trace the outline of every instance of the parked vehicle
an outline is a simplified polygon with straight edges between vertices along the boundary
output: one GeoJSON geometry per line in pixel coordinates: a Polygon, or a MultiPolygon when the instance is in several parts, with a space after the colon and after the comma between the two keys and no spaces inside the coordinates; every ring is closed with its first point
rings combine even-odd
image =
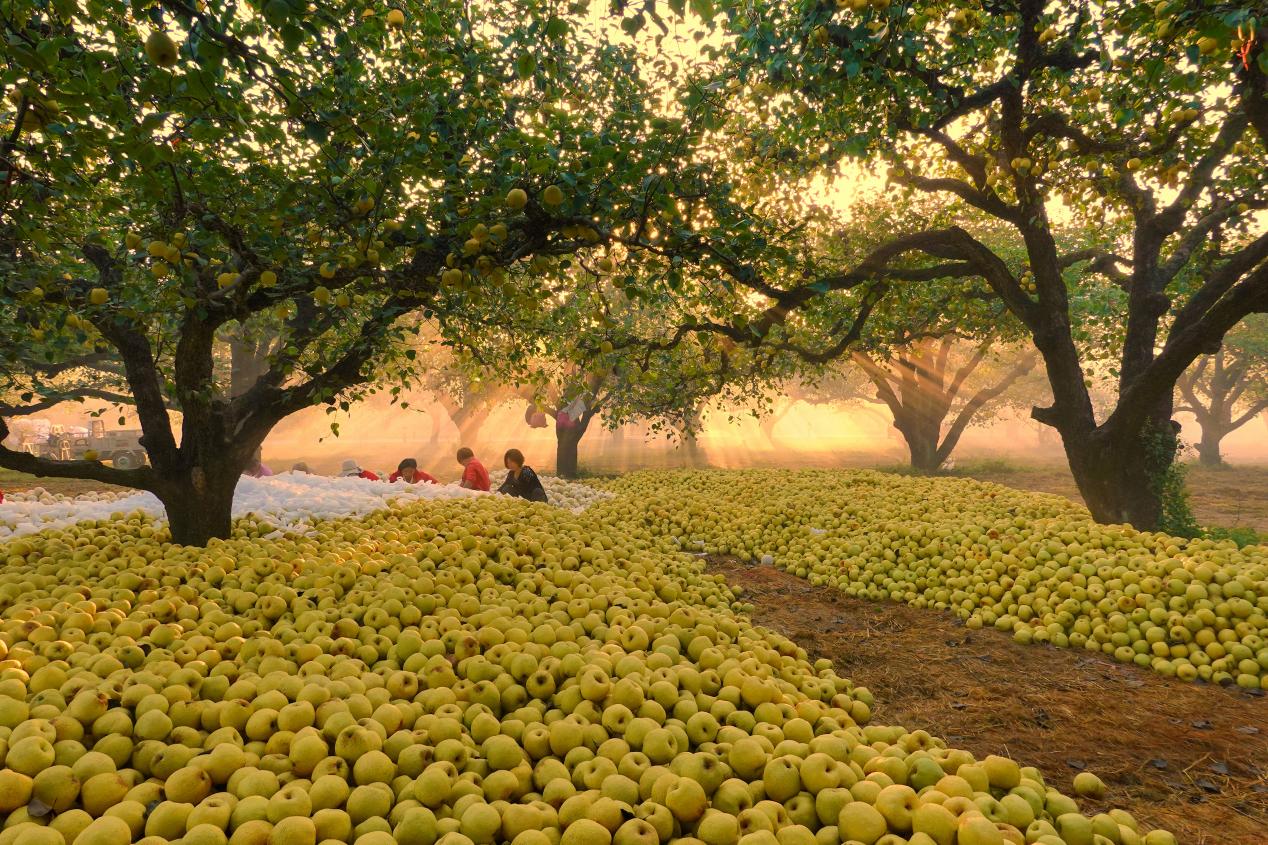
{"type": "Polygon", "coordinates": [[[107,431],[103,420],[92,420],[88,431],[68,431],[62,426],[55,424],[46,439],[25,442],[22,447],[32,454],[58,460],[98,460],[110,463],[118,469],[131,469],[148,463],[146,452],[139,442],[142,432],[139,428],[107,431]]]}

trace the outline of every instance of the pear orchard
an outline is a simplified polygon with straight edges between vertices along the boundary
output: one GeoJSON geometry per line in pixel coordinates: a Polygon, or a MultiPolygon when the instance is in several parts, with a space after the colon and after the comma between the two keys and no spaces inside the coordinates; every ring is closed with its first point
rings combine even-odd
{"type": "Polygon", "coordinates": [[[1237,548],[1231,541],[1188,540],[1093,522],[1083,508],[1063,498],[961,479],[902,477],[870,471],[749,471],[734,474],[722,472],[637,473],[609,485],[621,495],[612,504],[641,536],[666,538],[671,546],[768,560],[816,585],[832,585],[853,597],[892,601],[956,612],[971,629],[988,625],[1013,634],[1016,640],[1099,651],[1169,676],[1268,689],[1268,547],[1237,548]]]}
{"type": "MultiPolygon", "coordinates": [[[[161,524],[139,515],[46,531],[0,545],[0,845],[337,845],[1025,845],[1174,845],[1172,834],[1142,827],[1121,809],[1091,814],[1045,782],[1041,772],[1004,757],[975,758],[922,731],[870,724],[872,697],[786,639],[748,623],[737,597],[697,559],[669,548],[682,520],[696,520],[717,545],[811,559],[810,526],[854,544],[865,510],[899,565],[918,544],[898,515],[935,489],[916,482],[886,498],[879,480],[863,474],[836,490],[827,474],[785,474],[803,488],[783,501],[737,475],[686,473],[632,476],[582,514],[500,497],[423,501],[353,519],[317,520],[311,536],[276,536],[270,524],[239,519],[234,538],[199,549],[171,545],[161,524]]],[[[1000,495],[952,523],[932,522],[930,541],[949,542],[969,523],[991,514],[1037,544],[1031,522],[1058,508],[1051,500],[1000,495]]],[[[1100,799],[1105,785],[1087,774],[1075,792],[1100,799]]],[[[877,572],[868,590],[893,592],[898,582],[877,572]]],[[[1066,511],[1073,545],[1084,525],[1066,511]]]]}

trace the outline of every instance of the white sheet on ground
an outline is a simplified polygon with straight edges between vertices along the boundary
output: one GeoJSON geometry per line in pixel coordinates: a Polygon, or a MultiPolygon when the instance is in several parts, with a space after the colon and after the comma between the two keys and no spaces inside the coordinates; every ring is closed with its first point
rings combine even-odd
{"type": "MultiPolygon", "coordinates": [[[[233,509],[234,518],[252,515],[284,531],[305,531],[313,520],[362,515],[403,503],[421,500],[469,497],[487,495],[452,484],[409,484],[367,480],[355,477],[332,477],[289,472],[259,479],[243,476],[236,487],[233,509]]],[[[104,520],[138,511],[160,519],[164,514],[160,501],[151,493],[89,493],[71,497],[34,490],[7,496],[0,506],[0,540],[45,530],[64,527],[85,520],[104,520]]],[[[586,485],[545,476],[542,480],[553,505],[578,511],[612,495],[586,485]]]]}

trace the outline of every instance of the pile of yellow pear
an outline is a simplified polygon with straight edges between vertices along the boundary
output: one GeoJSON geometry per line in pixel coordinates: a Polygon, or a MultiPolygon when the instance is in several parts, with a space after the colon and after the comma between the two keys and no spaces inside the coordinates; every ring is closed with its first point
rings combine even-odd
{"type": "Polygon", "coordinates": [[[833,585],[851,596],[954,611],[972,628],[991,626],[1012,633],[1017,640],[1100,651],[1169,676],[1268,689],[1268,546],[1237,547],[1232,541],[1190,540],[1094,522],[1083,508],[1063,498],[963,479],[909,477],[871,471],[749,470],[634,473],[607,485],[623,495],[600,507],[612,519],[633,525],[639,537],[658,538],[663,547],[728,554],[771,562],[818,585],[833,585]]]}
{"type": "MultiPolygon", "coordinates": [[[[1117,809],[1089,817],[1034,770],[1000,756],[979,760],[919,730],[869,725],[871,696],[786,639],[747,623],[729,589],[697,560],[640,537],[646,524],[624,523],[601,504],[582,514],[501,497],[424,502],[358,519],[318,522],[310,536],[265,537],[267,526],[240,521],[232,539],[201,549],[170,545],[164,529],[137,515],[42,533],[0,545],[0,845],[337,845],[659,845],[1106,845],[1172,845],[1164,831],[1141,832],[1134,818],[1117,809]]],[[[1099,780],[1078,790],[1098,797],[1099,780]]]]}

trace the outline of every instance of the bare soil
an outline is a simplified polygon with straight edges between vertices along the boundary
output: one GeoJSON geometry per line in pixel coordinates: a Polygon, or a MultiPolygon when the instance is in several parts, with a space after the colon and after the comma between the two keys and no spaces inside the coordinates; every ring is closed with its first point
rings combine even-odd
{"type": "Polygon", "coordinates": [[[970,631],[949,613],[852,599],[832,588],[816,586],[772,566],[749,565],[732,558],[712,558],[709,569],[722,575],[754,605],[753,621],[789,636],[814,656],[832,658],[839,673],[872,690],[877,702],[872,721],[922,728],[978,755],[1004,754],[1039,768],[1049,782],[1071,795],[1073,776],[1084,769],[1098,774],[1109,787],[1105,801],[1083,804],[1095,811],[1122,806],[1149,827],[1169,828],[1185,845],[1250,845],[1268,842],[1268,699],[1233,688],[1184,683],[1086,651],[1016,643],[1009,635],[990,629],[970,631]]]}

